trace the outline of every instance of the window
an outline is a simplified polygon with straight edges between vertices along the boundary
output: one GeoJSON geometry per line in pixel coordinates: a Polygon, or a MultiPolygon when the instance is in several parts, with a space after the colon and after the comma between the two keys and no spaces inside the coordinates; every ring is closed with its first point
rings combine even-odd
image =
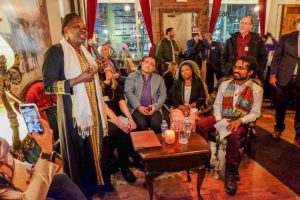
{"type": "MultiPolygon", "coordinates": [[[[232,33],[240,31],[239,30],[239,25],[242,18],[242,17],[247,16],[252,16],[254,21],[253,24],[252,31],[255,32],[259,32],[259,13],[258,4],[222,4],[220,10],[219,15],[213,35],[214,40],[222,42],[224,42],[230,37],[232,33]]],[[[211,6],[212,8],[212,3],[211,6]]]]}
{"type": "Polygon", "coordinates": [[[95,28],[94,34],[98,43],[102,44],[108,40],[112,41],[112,46],[118,54],[120,52],[123,46],[127,46],[129,49],[134,59],[138,59],[137,53],[137,49],[138,45],[137,42],[136,37],[139,37],[140,58],[145,55],[148,55],[150,50],[151,45],[144,22],[143,16],[141,12],[142,11],[138,11],[138,19],[136,19],[135,10],[135,3],[99,3],[97,12],[95,28]],[[136,20],[138,23],[139,30],[136,34],[136,20]]]}

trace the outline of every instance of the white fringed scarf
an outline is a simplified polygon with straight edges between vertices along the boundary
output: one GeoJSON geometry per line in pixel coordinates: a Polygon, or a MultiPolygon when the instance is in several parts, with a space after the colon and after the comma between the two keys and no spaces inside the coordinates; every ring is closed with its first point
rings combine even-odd
{"type": "MultiPolygon", "coordinates": [[[[93,119],[91,107],[84,83],[79,83],[73,87],[73,95],[71,96],[72,102],[72,112],[74,124],[74,127],[77,126],[79,135],[83,138],[87,137],[92,134],[93,119]]],[[[60,42],[64,53],[64,73],[67,80],[72,79],[78,76],[82,73],[78,57],[77,58],[76,50],[67,42],[65,38],[62,38],[60,42]]],[[[94,81],[96,88],[96,92],[99,110],[102,122],[103,131],[104,137],[107,133],[107,126],[106,113],[102,96],[102,92],[100,84],[100,80],[97,72],[94,76],[94,81]]],[[[98,66],[92,56],[87,50],[83,44],[80,47],[84,55],[90,64],[94,66],[98,66]]]]}

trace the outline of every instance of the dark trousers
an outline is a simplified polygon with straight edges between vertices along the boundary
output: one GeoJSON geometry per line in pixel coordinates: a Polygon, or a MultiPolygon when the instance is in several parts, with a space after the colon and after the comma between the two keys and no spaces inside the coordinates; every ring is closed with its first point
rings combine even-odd
{"type": "Polygon", "coordinates": [[[207,83],[209,93],[212,93],[214,88],[214,73],[216,76],[216,78],[219,82],[219,80],[222,76],[222,72],[221,69],[214,69],[211,65],[207,63],[206,66],[206,85],[207,83]]]}
{"type": "Polygon", "coordinates": [[[47,200],[85,200],[87,199],[76,184],[65,174],[55,174],[54,176],[47,195],[47,200]]]}
{"type": "Polygon", "coordinates": [[[276,124],[273,128],[277,131],[283,131],[285,128],[284,120],[285,118],[287,108],[290,100],[292,99],[294,100],[295,110],[296,111],[295,116],[294,127],[298,135],[300,134],[300,103],[299,105],[300,100],[300,96],[299,92],[300,90],[299,83],[297,86],[297,81],[296,79],[292,79],[288,84],[287,86],[281,86],[277,85],[275,89],[276,91],[276,103],[275,107],[276,111],[275,118],[276,116],[276,124]]]}
{"type": "Polygon", "coordinates": [[[141,131],[145,130],[152,129],[156,134],[161,133],[161,128],[162,116],[160,112],[158,111],[156,111],[153,115],[149,116],[142,115],[138,110],[135,110],[132,114],[132,116],[137,125],[137,130],[141,131]]]}
{"type": "Polygon", "coordinates": [[[108,124],[108,138],[112,147],[116,147],[118,152],[118,163],[120,167],[120,168],[124,168],[124,169],[129,167],[129,160],[128,162],[129,157],[133,152],[133,148],[130,136],[129,134],[122,131],[119,127],[114,124],[110,122],[108,124]]]}
{"type": "MultiPolygon", "coordinates": [[[[248,125],[241,125],[237,130],[232,132],[231,134],[227,136],[226,157],[225,156],[226,161],[226,165],[231,164],[232,164],[238,168],[239,162],[239,150],[241,143],[241,138],[245,135],[246,135],[248,125]]],[[[215,126],[216,121],[214,117],[213,116],[209,116],[198,121],[196,130],[204,139],[208,141],[208,134],[211,132],[215,131],[214,124],[215,126]]]]}

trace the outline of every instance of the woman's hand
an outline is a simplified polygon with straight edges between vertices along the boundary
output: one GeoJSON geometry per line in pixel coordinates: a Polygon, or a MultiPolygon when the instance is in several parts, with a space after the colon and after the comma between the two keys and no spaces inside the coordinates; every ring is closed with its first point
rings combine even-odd
{"type": "Polygon", "coordinates": [[[32,134],[32,136],[40,147],[42,148],[42,152],[49,154],[51,154],[53,151],[52,141],[53,137],[53,132],[51,128],[50,128],[48,123],[44,120],[40,118],[40,121],[43,129],[43,133],[41,134],[39,134],[34,131],[32,134]]]}
{"type": "Polygon", "coordinates": [[[97,69],[95,67],[91,66],[88,68],[78,76],[75,78],[70,80],[70,86],[72,87],[80,83],[93,81],[94,79],[94,74],[98,73],[97,72],[97,69]]]}
{"type": "Polygon", "coordinates": [[[134,130],[138,127],[137,126],[134,120],[133,119],[129,119],[130,131],[133,130],[134,130]]]}
{"type": "Polygon", "coordinates": [[[181,105],[177,108],[183,113],[184,116],[188,116],[190,112],[190,108],[189,105],[181,105]]]}
{"type": "Polygon", "coordinates": [[[130,124],[128,123],[126,124],[120,120],[119,124],[119,128],[126,133],[129,133],[130,131],[130,124]]]}

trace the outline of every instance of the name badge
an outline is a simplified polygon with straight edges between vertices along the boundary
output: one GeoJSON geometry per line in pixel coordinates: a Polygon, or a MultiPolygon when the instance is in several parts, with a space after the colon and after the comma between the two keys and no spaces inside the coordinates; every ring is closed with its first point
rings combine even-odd
{"type": "Polygon", "coordinates": [[[213,50],[216,48],[214,47],[210,48],[213,50]]]}
{"type": "Polygon", "coordinates": [[[109,101],[109,97],[107,96],[103,96],[103,100],[106,102],[107,101],[109,101]]]}
{"type": "Polygon", "coordinates": [[[249,47],[247,45],[245,48],[245,51],[249,51],[249,47]]]}

